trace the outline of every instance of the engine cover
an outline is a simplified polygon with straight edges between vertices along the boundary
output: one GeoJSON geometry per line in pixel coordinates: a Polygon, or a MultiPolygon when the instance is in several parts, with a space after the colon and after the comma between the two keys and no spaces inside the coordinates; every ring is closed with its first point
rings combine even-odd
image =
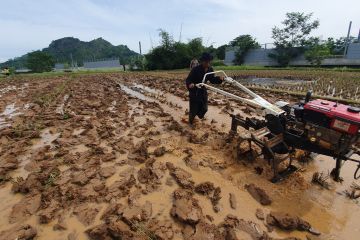
{"type": "Polygon", "coordinates": [[[341,138],[343,134],[337,131],[326,128],[321,126],[315,125],[311,123],[308,123],[304,126],[307,131],[307,137],[310,142],[314,144],[316,144],[324,148],[329,150],[333,150],[333,151],[337,149],[341,138]]]}
{"type": "Polygon", "coordinates": [[[318,99],[316,100],[310,101],[304,105],[304,108],[302,116],[304,121],[312,123],[323,127],[328,129],[332,129],[342,133],[353,135],[359,135],[360,123],[360,109],[355,108],[350,106],[334,102],[325,100],[318,99]]]}

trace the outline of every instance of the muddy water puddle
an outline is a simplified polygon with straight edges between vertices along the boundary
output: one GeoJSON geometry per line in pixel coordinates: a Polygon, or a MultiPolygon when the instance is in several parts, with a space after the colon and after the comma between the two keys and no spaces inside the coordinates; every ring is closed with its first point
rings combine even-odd
{"type": "Polygon", "coordinates": [[[31,147],[29,148],[25,154],[17,156],[17,160],[19,161],[19,165],[17,169],[12,172],[11,176],[14,178],[21,177],[25,180],[29,173],[25,168],[26,166],[30,162],[33,156],[33,154],[36,154],[38,150],[46,146],[50,146],[50,149],[55,147],[54,146],[53,141],[55,141],[60,135],[60,133],[55,133],[55,128],[47,128],[49,129],[44,129],[40,134],[40,138],[38,139],[34,139],[33,138],[31,147]]]}
{"type": "Polygon", "coordinates": [[[80,135],[85,131],[87,130],[83,128],[77,128],[79,129],[74,129],[72,135],[76,136],[80,135]]]}
{"type": "Polygon", "coordinates": [[[68,100],[70,96],[66,94],[63,98],[63,100],[61,104],[57,107],[55,112],[58,114],[63,115],[64,115],[64,109],[65,105],[68,100]]]}
{"type": "MultiPolygon", "coordinates": [[[[121,90],[130,95],[141,100],[158,103],[164,110],[166,112],[170,114],[178,121],[185,120],[186,122],[188,117],[184,112],[188,110],[189,106],[188,101],[184,101],[183,99],[172,94],[161,92],[160,90],[156,90],[140,84],[135,84],[129,87],[119,83],[121,90]],[[150,92],[150,95],[145,94],[150,92]]],[[[231,119],[229,115],[222,113],[220,109],[214,106],[208,106],[207,116],[210,116],[205,120],[209,125],[213,119],[213,124],[220,129],[229,129],[230,127],[231,119]]]]}
{"type": "Polygon", "coordinates": [[[83,153],[89,150],[89,148],[84,144],[79,144],[74,146],[70,149],[70,153],[73,154],[79,153],[83,153]]]}
{"type": "Polygon", "coordinates": [[[6,184],[0,187],[0,195],[1,199],[0,210],[0,231],[7,229],[10,227],[9,221],[9,217],[11,213],[13,205],[20,201],[22,199],[22,195],[20,194],[12,194],[11,192],[11,188],[12,184],[10,183],[6,183],[6,184]]]}
{"type": "Polygon", "coordinates": [[[17,90],[17,87],[15,86],[7,86],[7,87],[0,89],[0,97],[4,94],[6,94],[8,92],[17,90]]]}
{"type": "MultiPolygon", "coordinates": [[[[343,164],[341,171],[341,176],[345,181],[342,183],[337,183],[331,180],[327,180],[331,185],[331,191],[316,188],[312,189],[311,195],[314,200],[315,201],[320,204],[331,213],[333,217],[333,221],[330,222],[334,235],[340,237],[337,239],[355,239],[354,236],[360,236],[360,227],[358,223],[360,218],[360,203],[356,200],[351,200],[346,197],[344,191],[349,190],[352,183],[360,184],[360,180],[354,180],[353,176],[358,164],[356,163],[348,161],[343,164]]],[[[335,160],[329,157],[321,155],[314,156],[314,161],[310,163],[309,170],[309,175],[316,171],[328,173],[335,167],[335,160]]],[[[354,155],[353,158],[360,160],[359,156],[354,155]]]]}
{"type": "Polygon", "coordinates": [[[33,145],[31,149],[36,150],[45,146],[49,145],[51,149],[54,145],[53,143],[60,135],[60,133],[56,133],[56,129],[54,128],[49,128],[44,130],[43,130],[40,135],[40,139],[37,139],[33,141],[33,145]]]}
{"type": "Polygon", "coordinates": [[[10,119],[16,116],[21,114],[22,113],[18,112],[19,108],[15,107],[15,103],[14,103],[7,105],[4,110],[0,115],[0,129],[11,125],[8,121],[8,119],[10,119]]]}
{"type": "Polygon", "coordinates": [[[88,239],[87,235],[86,235],[85,231],[92,226],[94,226],[102,223],[102,220],[100,220],[102,213],[106,208],[105,204],[88,204],[88,208],[92,208],[96,207],[99,211],[95,218],[89,226],[85,226],[72,211],[76,209],[74,209],[62,213],[63,219],[64,219],[64,223],[67,229],[54,231],[54,227],[58,220],[56,219],[47,224],[38,224],[38,218],[35,216],[33,216],[25,222],[33,226],[37,226],[37,239],[47,239],[58,240],[69,239],[68,236],[71,235],[77,237],[73,239],[88,239]]]}
{"type": "Polygon", "coordinates": [[[115,107],[116,109],[117,101],[115,100],[111,102],[111,106],[108,108],[108,112],[109,111],[113,113],[116,113],[115,107]]]}
{"type": "Polygon", "coordinates": [[[157,94],[162,94],[162,92],[161,91],[150,88],[141,84],[136,84],[136,82],[133,86],[136,88],[138,88],[150,93],[157,94]]]}
{"type": "Polygon", "coordinates": [[[151,101],[151,98],[148,98],[143,94],[128,87],[124,85],[120,84],[119,84],[122,91],[123,91],[129,95],[139,99],[142,100],[151,101]]]}

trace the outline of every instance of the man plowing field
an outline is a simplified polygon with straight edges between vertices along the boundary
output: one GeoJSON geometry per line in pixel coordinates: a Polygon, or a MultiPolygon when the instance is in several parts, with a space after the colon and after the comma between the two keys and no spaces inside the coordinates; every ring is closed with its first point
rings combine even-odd
{"type": "MultiPolygon", "coordinates": [[[[189,124],[192,125],[196,116],[197,116],[201,119],[203,119],[208,109],[208,96],[207,91],[205,87],[196,87],[196,84],[202,83],[204,78],[205,74],[210,73],[214,71],[211,66],[211,62],[213,58],[209,53],[203,53],[200,59],[201,64],[193,68],[190,73],[186,80],[186,86],[189,91],[189,124]]],[[[225,77],[217,77],[213,74],[208,74],[205,79],[206,83],[208,81],[213,84],[221,84],[225,77]]]]}

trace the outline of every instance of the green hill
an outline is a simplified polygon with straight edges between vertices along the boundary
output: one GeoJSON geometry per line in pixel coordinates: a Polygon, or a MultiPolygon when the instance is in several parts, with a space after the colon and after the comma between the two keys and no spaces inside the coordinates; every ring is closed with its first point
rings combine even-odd
{"type": "MultiPolygon", "coordinates": [[[[60,63],[71,63],[71,55],[74,62],[77,62],[79,66],[82,66],[84,61],[111,58],[120,58],[121,61],[127,60],[131,57],[137,55],[137,53],[129,49],[126,45],[122,45],[114,46],[109,42],[101,38],[96,39],[88,42],[82,41],[76,38],[70,37],[67,37],[52,41],[50,45],[42,50],[43,51],[48,53],[53,56],[55,62],[60,63]]],[[[23,56],[8,60],[8,61],[0,64],[0,66],[13,66],[17,68],[21,68],[25,67],[26,60],[27,54],[23,55],[23,56]]]]}

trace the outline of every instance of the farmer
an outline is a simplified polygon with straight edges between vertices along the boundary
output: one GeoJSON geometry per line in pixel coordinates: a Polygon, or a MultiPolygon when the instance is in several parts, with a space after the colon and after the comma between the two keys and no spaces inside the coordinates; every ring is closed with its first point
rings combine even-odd
{"type": "MultiPolygon", "coordinates": [[[[192,127],[196,115],[201,119],[203,119],[208,109],[208,96],[207,91],[205,87],[200,88],[196,87],[196,84],[201,83],[205,74],[209,72],[213,72],[214,71],[210,64],[213,58],[209,53],[203,53],[200,59],[200,64],[192,69],[188,76],[186,80],[186,86],[189,91],[189,123],[192,127]]],[[[207,76],[205,82],[209,81],[213,84],[221,84],[225,78],[221,77],[215,77],[213,73],[207,76]]]]}
{"type": "Polygon", "coordinates": [[[199,65],[199,63],[197,59],[195,58],[193,58],[190,63],[190,70],[191,70],[195,67],[199,65]]]}
{"type": "Polygon", "coordinates": [[[4,70],[3,68],[2,72],[5,76],[9,76],[10,74],[10,69],[8,67],[4,67],[4,70]]]}

